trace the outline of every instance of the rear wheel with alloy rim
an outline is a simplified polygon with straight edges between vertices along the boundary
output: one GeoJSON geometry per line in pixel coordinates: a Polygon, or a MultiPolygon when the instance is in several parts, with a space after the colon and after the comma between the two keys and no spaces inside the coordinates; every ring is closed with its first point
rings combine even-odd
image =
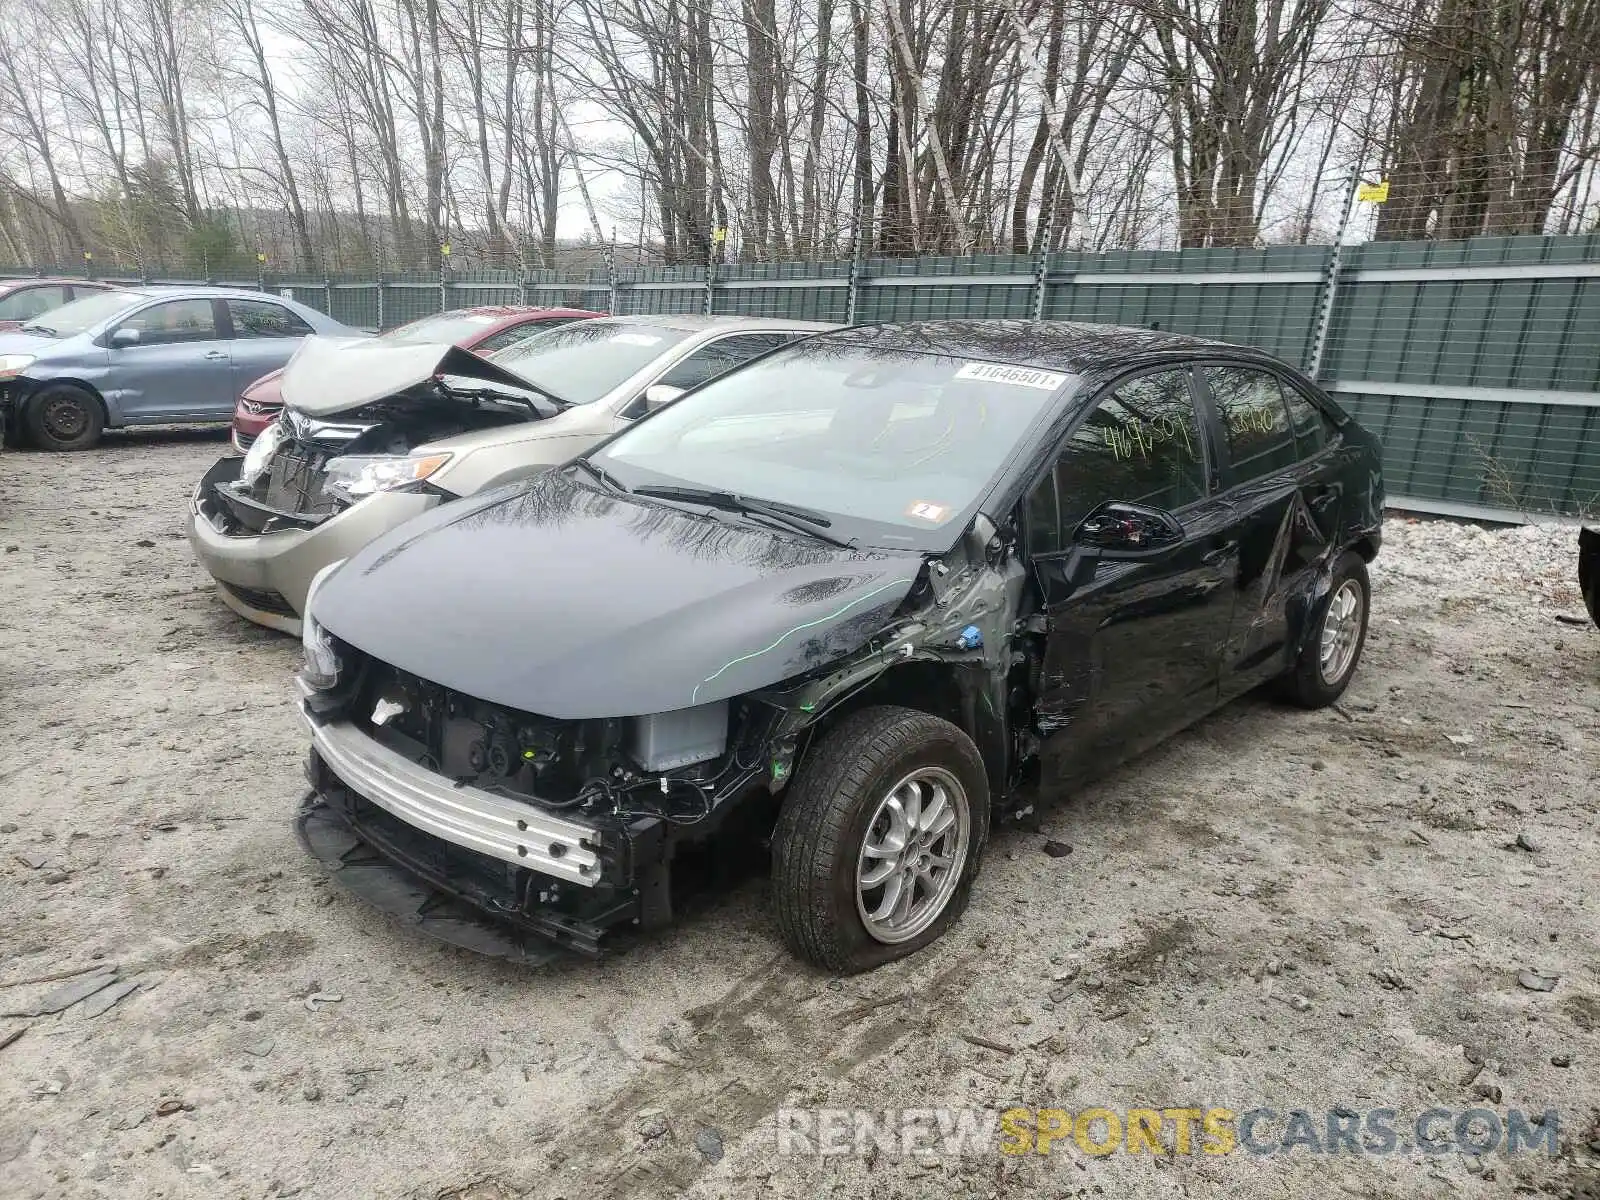
{"type": "Polygon", "coordinates": [[[98,443],[104,427],[104,416],[97,398],[83,388],[68,384],[52,384],[43,388],[28,401],[26,422],[28,432],[35,444],[44,450],[67,451],[87,449],[98,443]]]}
{"type": "Polygon", "coordinates": [[[1335,565],[1330,590],[1313,611],[1297,664],[1282,680],[1282,691],[1293,701],[1307,708],[1323,707],[1334,702],[1346,689],[1359,661],[1368,627],[1370,586],[1365,562],[1358,553],[1346,552],[1335,565]]]}
{"type": "Polygon", "coordinates": [[[859,710],[826,732],[807,754],[784,805],[774,834],[773,901],[779,927],[792,950],[819,966],[842,972],[858,972],[907,955],[937,939],[965,907],[988,829],[989,790],[981,759],[971,739],[953,723],[916,710],[885,706],[859,710]]]}

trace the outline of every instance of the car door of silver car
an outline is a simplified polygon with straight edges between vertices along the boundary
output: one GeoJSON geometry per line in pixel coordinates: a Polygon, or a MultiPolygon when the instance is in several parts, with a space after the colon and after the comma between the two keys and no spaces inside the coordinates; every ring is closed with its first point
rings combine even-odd
{"type": "Polygon", "coordinates": [[[222,302],[209,297],[160,300],[122,318],[104,335],[108,355],[107,400],[118,410],[124,423],[137,424],[182,419],[229,418],[234,406],[229,344],[221,335],[218,309],[222,302]]]}
{"type": "Polygon", "coordinates": [[[236,397],[258,378],[285,366],[305,337],[315,332],[308,323],[285,306],[268,300],[229,298],[224,302],[232,336],[228,344],[233,380],[231,396],[236,397]]]}

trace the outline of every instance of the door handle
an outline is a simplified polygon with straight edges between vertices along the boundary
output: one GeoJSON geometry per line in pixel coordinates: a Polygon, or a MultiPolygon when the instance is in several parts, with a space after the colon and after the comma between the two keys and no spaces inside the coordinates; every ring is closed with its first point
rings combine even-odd
{"type": "Polygon", "coordinates": [[[1216,565],[1222,563],[1237,552],[1240,544],[1236,541],[1230,541],[1202,554],[1202,561],[1208,565],[1216,565]]]}
{"type": "Polygon", "coordinates": [[[205,360],[218,361],[230,358],[227,352],[214,350],[204,353],[205,360]]]}

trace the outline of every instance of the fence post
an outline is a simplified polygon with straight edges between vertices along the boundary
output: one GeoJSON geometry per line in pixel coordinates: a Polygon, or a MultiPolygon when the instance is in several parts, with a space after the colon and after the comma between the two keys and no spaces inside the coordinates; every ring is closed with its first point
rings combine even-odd
{"type": "Polygon", "coordinates": [[[1359,183],[1359,168],[1353,168],[1336,234],[1326,260],[1310,357],[1306,373],[1315,381],[1319,382],[1331,325],[1331,319],[1340,276],[1343,239],[1347,232],[1359,183]]]}
{"type": "Polygon", "coordinates": [[[703,309],[704,315],[709,316],[713,315],[714,311],[715,267],[714,249],[715,243],[714,238],[708,241],[703,309]]]}
{"type": "Polygon", "coordinates": [[[324,285],[325,306],[324,311],[331,316],[333,308],[333,286],[331,277],[325,276],[324,285]]]}
{"type": "Polygon", "coordinates": [[[441,252],[439,269],[438,286],[439,309],[441,313],[448,311],[446,274],[447,266],[447,256],[441,252]]]}
{"type": "Polygon", "coordinates": [[[615,234],[606,254],[606,264],[608,287],[608,296],[609,314],[618,315],[620,299],[616,260],[615,234]]]}
{"type": "Polygon", "coordinates": [[[846,322],[850,326],[856,323],[858,304],[858,294],[862,279],[863,266],[862,262],[865,234],[862,218],[863,203],[858,200],[851,244],[851,255],[847,277],[846,322]]]}
{"type": "Polygon", "coordinates": [[[1043,321],[1047,296],[1047,279],[1056,205],[1054,197],[1043,196],[1044,208],[1041,225],[1037,232],[1038,242],[1035,257],[1035,289],[1032,320],[1043,321]]]}
{"type": "Polygon", "coordinates": [[[381,270],[376,277],[376,322],[378,331],[383,332],[385,328],[385,281],[381,270]]]}

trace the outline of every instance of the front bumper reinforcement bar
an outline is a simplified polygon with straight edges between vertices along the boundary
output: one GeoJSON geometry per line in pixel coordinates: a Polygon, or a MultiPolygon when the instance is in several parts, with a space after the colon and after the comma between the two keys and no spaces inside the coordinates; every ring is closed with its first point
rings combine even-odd
{"type": "Polygon", "coordinates": [[[449,843],[568,882],[592,888],[601,882],[602,864],[595,847],[600,834],[593,827],[469,785],[457,785],[370,738],[348,721],[310,722],[315,750],[328,769],[349,789],[413,827],[449,843]]]}

